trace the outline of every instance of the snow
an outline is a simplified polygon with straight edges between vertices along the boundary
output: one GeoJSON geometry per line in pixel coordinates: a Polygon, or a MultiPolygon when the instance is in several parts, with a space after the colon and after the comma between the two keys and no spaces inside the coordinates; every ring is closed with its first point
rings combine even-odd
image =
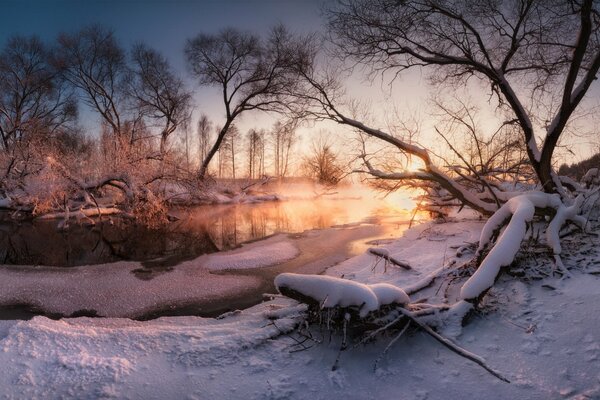
{"type": "Polygon", "coordinates": [[[406,292],[396,286],[386,283],[379,283],[377,284],[372,284],[367,286],[375,293],[377,298],[380,305],[387,305],[395,303],[400,304],[406,304],[410,302],[410,299],[406,292]]]}
{"type": "Polygon", "coordinates": [[[370,312],[377,310],[380,304],[376,295],[373,290],[366,285],[356,282],[348,280],[326,276],[316,275],[306,275],[290,273],[284,273],[279,275],[275,279],[275,284],[278,289],[287,288],[298,292],[315,300],[322,305],[323,308],[344,307],[348,307],[353,306],[358,307],[360,317],[364,317],[370,312]]]}
{"type": "Polygon", "coordinates": [[[10,208],[12,204],[12,199],[8,196],[0,198],[0,208],[10,208]]]}
{"type": "Polygon", "coordinates": [[[588,185],[588,187],[594,184],[597,184],[600,179],[600,175],[599,170],[598,168],[590,168],[581,179],[582,182],[588,185]]]}
{"type": "Polygon", "coordinates": [[[406,304],[411,301],[405,291],[398,287],[388,283],[382,283],[367,285],[345,279],[319,275],[309,275],[290,273],[282,273],[275,278],[275,284],[279,291],[284,288],[293,290],[313,299],[320,304],[322,308],[345,307],[354,306],[359,308],[359,316],[364,317],[370,312],[377,310],[380,306],[394,303],[401,304],[406,304]]]}
{"type": "Polygon", "coordinates": [[[191,260],[181,264],[167,274],[163,273],[152,274],[152,270],[145,270],[139,262],[126,262],[67,268],[24,266],[0,266],[0,306],[18,304],[30,305],[47,313],[52,313],[69,316],[82,311],[102,316],[138,318],[158,310],[191,304],[201,304],[203,309],[210,312],[210,304],[237,296],[241,297],[259,288],[262,283],[258,277],[250,276],[236,276],[211,274],[199,264],[199,260],[191,260]],[[146,279],[139,279],[140,274],[147,275],[146,279]]]}
{"type": "MultiPolygon", "coordinates": [[[[0,321],[0,398],[29,398],[60,399],[90,398],[275,399],[332,399],[399,398],[411,400],[473,399],[600,399],[600,321],[592,316],[600,315],[600,276],[574,271],[571,279],[525,282],[501,276],[486,296],[484,308],[462,328],[447,322],[439,329],[469,351],[485,359],[488,364],[508,377],[512,384],[503,383],[472,363],[456,356],[422,333],[408,330],[389,350],[374,372],[373,365],[391,340],[384,336],[364,346],[349,348],[342,352],[338,370],[331,370],[340,349],[340,336],[313,332],[320,341],[303,350],[297,344],[304,339],[292,331],[305,311],[305,307],[283,297],[216,319],[193,317],[171,317],[142,322],[123,318],[71,318],[56,320],[38,316],[28,321],[0,321]],[[555,289],[544,287],[549,282],[555,289]]],[[[372,270],[373,255],[363,254],[338,264],[327,271],[328,277],[341,277],[371,291],[380,303],[378,284],[383,283],[406,289],[445,269],[456,260],[452,249],[477,241],[485,225],[477,220],[441,224],[426,223],[407,231],[403,237],[382,247],[391,255],[409,262],[414,270],[389,269],[385,272],[372,270]]],[[[578,236],[563,239],[561,255],[566,266],[579,266],[592,272],[600,263],[600,246],[598,237],[578,236]]],[[[436,282],[412,301],[426,298],[432,303],[444,289],[436,282]]],[[[470,309],[470,303],[460,300],[451,310],[458,318],[470,309]]],[[[14,279],[0,290],[5,292],[14,279]]]]}
{"type": "Polygon", "coordinates": [[[481,263],[478,269],[461,288],[461,298],[466,300],[475,299],[492,286],[501,268],[512,263],[524,237],[527,229],[527,223],[533,219],[535,208],[546,208],[550,207],[558,209],[563,206],[558,195],[548,194],[541,192],[531,192],[510,199],[487,221],[483,229],[480,239],[478,253],[488,245],[494,231],[498,230],[506,219],[510,218],[509,223],[499,237],[495,245],[481,263]]]}
{"type": "Polygon", "coordinates": [[[548,226],[546,232],[546,237],[548,245],[551,247],[555,255],[560,255],[562,251],[559,234],[562,227],[568,219],[580,224],[580,227],[585,230],[585,223],[582,224],[579,218],[577,218],[584,200],[583,194],[575,198],[574,204],[568,207],[562,205],[557,208],[556,214],[548,226]]]}
{"type": "Polygon", "coordinates": [[[252,247],[248,249],[242,248],[242,251],[224,253],[218,253],[208,256],[208,259],[202,264],[211,271],[220,270],[235,270],[261,268],[281,263],[294,258],[299,254],[299,250],[291,241],[281,240],[276,242],[252,247]]]}

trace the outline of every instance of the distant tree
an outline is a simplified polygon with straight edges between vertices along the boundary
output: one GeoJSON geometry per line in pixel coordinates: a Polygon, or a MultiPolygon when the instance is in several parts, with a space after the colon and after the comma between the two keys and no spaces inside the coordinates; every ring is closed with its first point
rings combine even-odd
{"type": "Polygon", "coordinates": [[[252,129],[247,132],[247,160],[248,164],[247,169],[249,179],[254,179],[256,174],[257,147],[259,139],[258,132],[254,129],[252,129]]]}
{"type": "MultiPolygon", "coordinates": [[[[231,158],[232,152],[231,142],[229,139],[229,130],[225,135],[217,153],[217,177],[219,178],[232,177],[232,162],[231,158]]],[[[214,127],[217,133],[221,131],[221,127],[214,127]]],[[[236,125],[231,125],[234,127],[236,125]]]]}
{"type": "Polygon", "coordinates": [[[290,162],[290,152],[295,141],[295,129],[296,121],[292,120],[284,123],[280,121],[276,122],[271,131],[271,137],[273,150],[274,170],[274,176],[279,177],[284,177],[287,175],[290,162]]]}
{"type": "Polygon", "coordinates": [[[152,120],[160,121],[160,153],[162,157],[166,153],[168,137],[189,117],[191,98],[190,93],[186,91],[183,82],[176,76],[165,58],[157,52],[142,44],[138,44],[132,49],[133,70],[132,79],[128,80],[128,86],[129,94],[133,99],[135,107],[146,117],[152,120]]]}
{"type": "Polygon", "coordinates": [[[265,130],[260,130],[250,129],[247,134],[247,151],[248,173],[248,177],[251,179],[259,178],[264,176],[265,150],[265,130]]]}
{"type": "Polygon", "coordinates": [[[287,109],[292,99],[288,95],[290,87],[296,86],[299,77],[294,67],[297,57],[297,50],[302,44],[295,41],[291,35],[282,27],[277,27],[271,31],[270,35],[265,39],[233,29],[226,29],[217,34],[201,34],[187,41],[185,51],[188,63],[193,73],[198,79],[201,85],[217,86],[221,89],[225,112],[225,121],[214,143],[200,167],[199,176],[204,178],[209,163],[219,149],[230,126],[242,113],[253,110],[268,111],[282,111],[287,109]]]}
{"type": "Polygon", "coordinates": [[[76,104],[71,93],[68,89],[58,70],[49,63],[49,52],[46,46],[36,37],[15,36],[9,39],[0,54],[0,137],[2,141],[2,148],[7,152],[12,152],[18,144],[27,142],[35,138],[47,141],[58,136],[76,118],[77,112],[76,104]]]}
{"type": "Polygon", "coordinates": [[[239,148],[241,135],[239,130],[236,125],[231,125],[224,139],[228,142],[228,147],[230,152],[231,168],[231,176],[234,180],[236,177],[236,156],[239,152],[239,148]]]}
{"type": "Polygon", "coordinates": [[[257,158],[256,177],[264,177],[266,174],[265,163],[266,165],[266,130],[262,129],[258,131],[258,136],[260,139],[257,143],[257,147],[256,154],[257,158]]]}
{"type": "Polygon", "coordinates": [[[307,176],[314,179],[319,183],[332,186],[337,184],[343,178],[345,171],[339,155],[334,149],[329,137],[323,131],[317,138],[312,141],[308,154],[303,158],[303,168],[307,176]]]}
{"type": "Polygon", "coordinates": [[[101,115],[102,121],[110,131],[115,152],[122,141],[127,140],[126,134],[132,132],[126,132],[124,128],[126,107],[126,94],[124,82],[127,75],[126,57],[124,51],[117,42],[112,32],[98,25],[94,25],[83,29],[75,33],[62,33],[58,39],[58,45],[53,54],[53,64],[62,70],[63,76],[80,92],[83,102],[101,115]]]}
{"type": "Polygon", "coordinates": [[[581,180],[588,171],[593,168],[596,168],[600,169],[600,152],[596,152],[593,156],[579,162],[574,163],[570,165],[564,164],[560,166],[559,173],[563,175],[569,176],[577,180],[581,180]]]}
{"type": "Polygon", "coordinates": [[[200,163],[207,157],[209,151],[211,140],[212,124],[206,115],[202,114],[199,119],[197,124],[198,148],[198,152],[200,163]]]}

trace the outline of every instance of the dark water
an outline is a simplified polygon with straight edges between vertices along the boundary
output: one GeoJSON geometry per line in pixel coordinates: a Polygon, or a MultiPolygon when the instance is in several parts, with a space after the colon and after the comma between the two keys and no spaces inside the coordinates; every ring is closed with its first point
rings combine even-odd
{"type": "Polygon", "coordinates": [[[0,264],[63,266],[67,267],[107,263],[123,260],[141,261],[150,266],[168,266],[209,253],[232,249],[244,242],[258,240],[279,232],[297,232],[359,222],[398,212],[381,201],[349,200],[305,200],[242,205],[204,206],[171,212],[180,219],[159,229],[151,229],[137,225],[130,219],[114,217],[97,220],[95,226],[84,226],[73,222],[67,230],[58,229],[58,220],[13,221],[6,215],[0,215],[0,264]]]}

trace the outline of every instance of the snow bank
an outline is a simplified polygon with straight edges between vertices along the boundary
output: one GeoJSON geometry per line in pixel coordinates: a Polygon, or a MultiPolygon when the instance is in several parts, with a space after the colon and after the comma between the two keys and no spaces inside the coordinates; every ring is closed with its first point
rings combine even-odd
{"type": "Polygon", "coordinates": [[[54,320],[43,317],[35,317],[29,321],[12,322],[5,337],[0,337],[0,397],[21,399],[163,398],[232,398],[228,395],[205,394],[202,384],[190,383],[190,370],[205,378],[215,370],[245,361],[239,353],[250,351],[269,340],[292,330],[301,318],[302,308],[294,307],[289,299],[278,299],[270,304],[243,311],[231,317],[220,319],[192,317],[174,317],[142,322],[125,319],[99,319],[85,318],[54,320]],[[270,308],[291,311],[278,315],[266,315],[270,308]],[[199,393],[196,397],[188,395],[196,386],[199,393]]]}
{"type": "Polygon", "coordinates": [[[359,308],[359,317],[364,317],[370,312],[377,310],[380,306],[394,303],[405,304],[410,301],[408,295],[401,289],[390,284],[381,284],[367,285],[344,279],[319,275],[306,275],[290,273],[279,274],[275,279],[275,284],[279,291],[283,288],[293,290],[313,299],[318,302],[325,308],[355,306],[359,308]]]}
{"type": "Polygon", "coordinates": [[[217,254],[209,256],[204,266],[210,270],[232,270],[261,268],[281,263],[294,258],[299,254],[299,249],[292,243],[288,241],[280,241],[273,243],[258,247],[252,247],[242,251],[225,254],[217,254]]]}

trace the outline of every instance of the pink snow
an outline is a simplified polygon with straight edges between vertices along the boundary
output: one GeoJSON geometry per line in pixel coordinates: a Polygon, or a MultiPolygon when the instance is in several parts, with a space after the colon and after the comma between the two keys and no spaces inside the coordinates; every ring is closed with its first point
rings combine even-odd
{"type": "Polygon", "coordinates": [[[253,246],[247,249],[244,248],[240,251],[236,251],[224,253],[219,253],[209,256],[206,262],[202,265],[211,271],[220,270],[236,270],[261,268],[266,267],[284,262],[294,258],[299,254],[299,250],[294,244],[289,241],[284,240],[260,246],[253,246]]]}

